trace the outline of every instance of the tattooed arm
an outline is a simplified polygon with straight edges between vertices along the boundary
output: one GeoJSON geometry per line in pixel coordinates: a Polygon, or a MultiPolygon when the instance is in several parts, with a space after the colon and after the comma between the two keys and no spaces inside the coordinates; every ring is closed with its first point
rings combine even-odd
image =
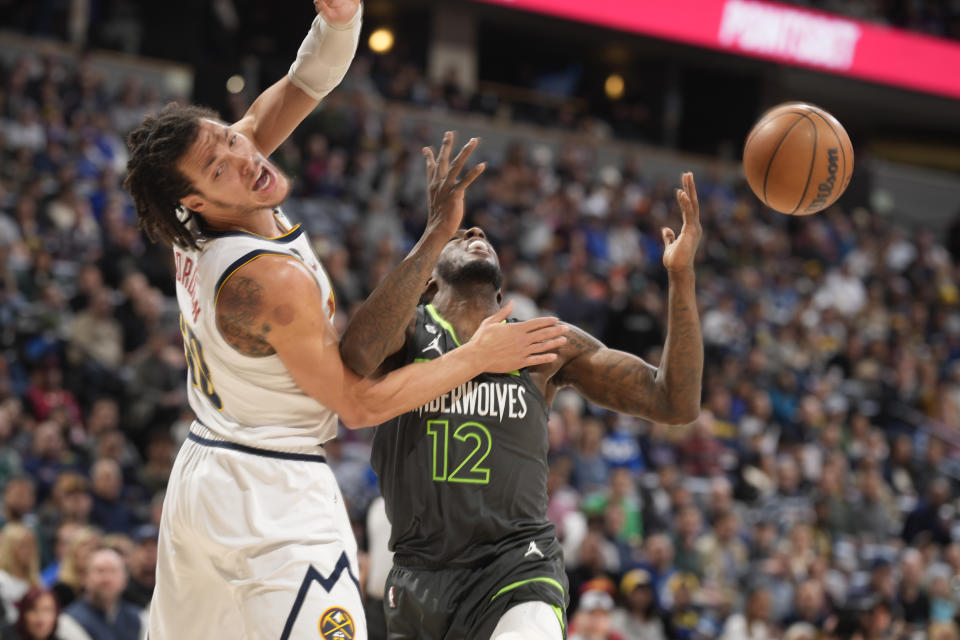
{"type": "Polygon", "coordinates": [[[574,326],[567,335],[568,344],[560,350],[560,358],[564,363],[549,381],[553,388],[571,386],[592,402],[613,410],[667,424],[686,424],[695,420],[699,413],[703,354],[691,273],[682,283],[671,273],[667,336],[660,368],[654,367],[635,355],[607,348],[598,340],[574,326]]]}
{"type": "Polygon", "coordinates": [[[357,428],[378,424],[429,401],[485,371],[504,372],[551,362],[557,355],[541,352],[561,347],[566,328],[558,325],[555,319],[540,318],[523,323],[502,323],[513,307],[509,304],[486,320],[470,342],[428,362],[410,364],[374,380],[361,378],[348,369],[341,360],[335,331],[325,312],[326,304],[313,277],[302,264],[291,257],[267,254],[247,263],[231,275],[221,290],[216,309],[218,327],[227,341],[241,353],[251,356],[278,355],[302,391],[338,414],[346,427],[357,428]]]}
{"type": "Polygon", "coordinates": [[[679,238],[668,227],[662,230],[665,246],[663,260],[669,279],[667,335],[659,368],[655,368],[636,356],[604,347],[599,341],[577,329],[571,329],[567,346],[561,350],[560,359],[563,363],[550,380],[552,387],[572,386],[593,402],[615,410],[670,424],[685,424],[694,421],[699,413],[703,364],[703,346],[695,294],[694,258],[701,234],[697,196],[692,174],[686,173],[683,177],[684,188],[676,194],[683,216],[683,225],[679,238]]]}
{"type": "Polygon", "coordinates": [[[241,354],[253,357],[272,355],[276,352],[264,338],[272,330],[269,321],[260,321],[258,313],[263,301],[263,287],[254,279],[238,272],[231,275],[222,286],[216,305],[216,314],[217,326],[226,342],[241,354]]]}
{"type": "Polygon", "coordinates": [[[427,227],[421,239],[406,258],[394,268],[356,312],[345,331],[340,343],[340,350],[344,363],[359,375],[366,377],[372,375],[385,359],[403,346],[411,329],[415,310],[429,278],[444,246],[455,234],[463,217],[463,200],[466,187],[482,173],[485,167],[482,163],[472,168],[460,181],[456,178],[479,141],[471,139],[451,163],[449,158],[454,136],[448,131],[444,137],[438,160],[434,161],[433,152],[428,148],[424,149],[427,167],[429,208],[427,227]]]}

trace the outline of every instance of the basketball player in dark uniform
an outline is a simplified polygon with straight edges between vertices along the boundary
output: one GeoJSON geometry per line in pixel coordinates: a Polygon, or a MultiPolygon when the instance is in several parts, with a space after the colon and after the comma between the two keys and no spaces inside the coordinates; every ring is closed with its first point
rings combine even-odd
{"type": "MultiPolygon", "coordinates": [[[[693,176],[687,172],[676,195],[684,218],[679,236],[664,227],[664,263],[669,275],[668,327],[659,369],[630,354],[612,350],[581,330],[571,326],[557,359],[549,364],[504,374],[483,374],[440,397],[377,428],[371,459],[380,483],[392,529],[390,545],[395,552],[393,568],[387,581],[384,603],[389,638],[530,640],[564,637],[567,583],[555,530],[547,518],[548,433],[547,423],[550,404],[559,388],[570,386],[598,405],[664,423],[683,424],[696,420],[700,403],[703,349],[695,296],[693,259],[702,233],[693,176]]],[[[501,306],[501,273],[497,256],[480,228],[458,231],[442,251],[424,297],[395,350],[379,367],[382,373],[409,363],[437,358],[469,339],[483,319],[501,306]]]]}

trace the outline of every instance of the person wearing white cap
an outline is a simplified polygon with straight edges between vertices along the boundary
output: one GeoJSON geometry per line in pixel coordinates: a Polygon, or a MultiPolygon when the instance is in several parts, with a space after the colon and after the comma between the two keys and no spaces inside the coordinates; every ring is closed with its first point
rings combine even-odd
{"type": "Polygon", "coordinates": [[[611,595],[605,591],[597,589],[591,589],[586,591],[581,595],[577,611],[570,625],[571,633],[569,640],[622,640],[622,636],[612,630],[612,614],[615,604],[611,595]]]}

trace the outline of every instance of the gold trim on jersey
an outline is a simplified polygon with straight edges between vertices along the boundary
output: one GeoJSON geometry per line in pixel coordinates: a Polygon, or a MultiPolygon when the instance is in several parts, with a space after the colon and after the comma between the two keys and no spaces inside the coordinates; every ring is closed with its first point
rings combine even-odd
{"type": "Polygon", "coordinates": [[[303,263],[303,261],[299,260],[294,256],[287,253],[279,252],[273,252],[265,250],[256,250],[252,252],[254,255],[247,254],[241,258],[242,262],[238,263],[236,262],[229,266],[227,271],[225,271],[218,282],[214,298],[214,307],[216,308],[222,288],[231,277],[240,269],[244,266],[257,259],[264,256],[280,256],[303,263]]]}

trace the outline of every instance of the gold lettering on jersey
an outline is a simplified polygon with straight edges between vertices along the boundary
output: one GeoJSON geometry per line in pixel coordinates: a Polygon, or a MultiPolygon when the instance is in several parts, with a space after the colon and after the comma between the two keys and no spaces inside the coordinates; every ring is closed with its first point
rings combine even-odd
{"type": "Polygon", "coordinates": [[[424,404],[416,410],[419,416],[426,414],[447,414],[496,418],[502,421],[505,417],[521,419],[527,415],[527,405],[525,395],[528,389],[517,383],[469,381],[428,403],[424,404]]]}

